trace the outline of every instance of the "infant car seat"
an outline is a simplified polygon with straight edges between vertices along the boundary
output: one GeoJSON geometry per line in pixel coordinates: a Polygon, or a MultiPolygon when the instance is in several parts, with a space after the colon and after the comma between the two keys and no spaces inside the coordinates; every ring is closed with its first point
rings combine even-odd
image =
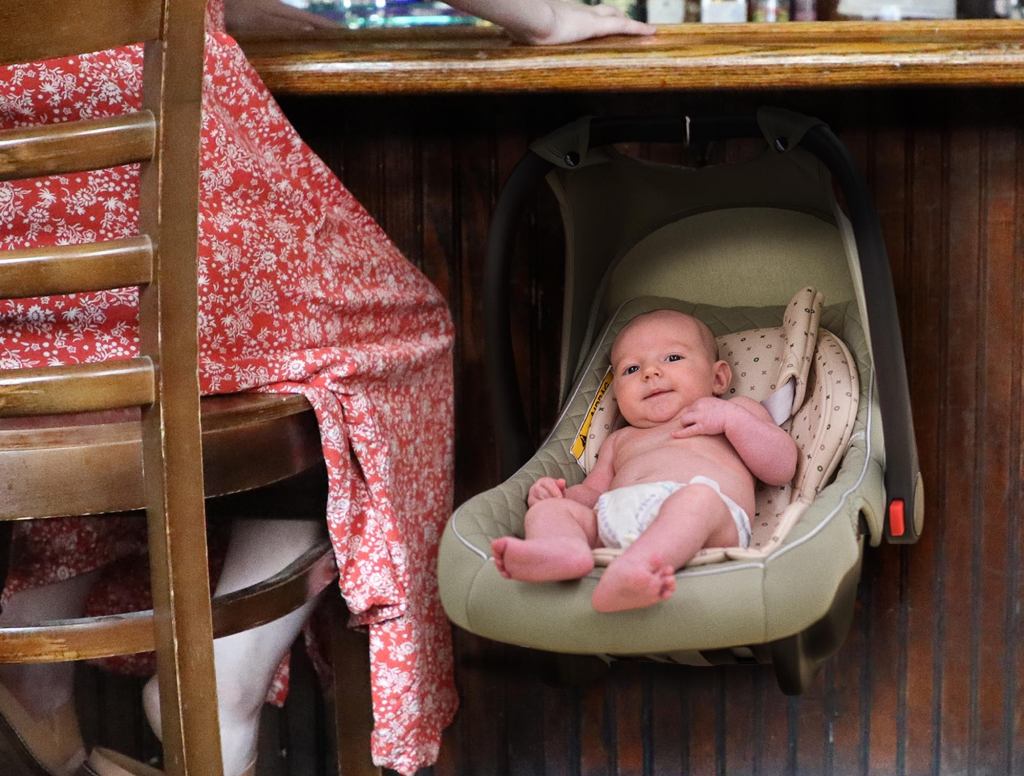
{"type": "MultiPolygon", "coordinates": [[[[507,183],[496,212],[488,249],[487,285],[489,370],[496,402],[496,431],[508,480],[466,502],[454,513],[440,544],[439,579],[442,602],[452,622],[476,634],[503,642],[562,653],[652,657],[695,665],[754,661],[772,663],[780,686],[787,694],[803,691],[819,664],[839,648],[851,621],[864,541],[915,541],[923,525],[923,501],[893,289],[877,217],[844,147],[821,122],[784,111],[762,109],[755,120],[583,119],[535,143],[507,183]],[[679,574],[672,598],[645,609],[607,614],[594,612],[590,600],[602,568],[577,581],[539,584],[508,580],[498,575],[489,547],[496,537],[522,534],[528,487],[542,474],[581,482],[603,437],[615,427],[616,408],[608,386],[608,350],[619,329],[636,314],[664,306],[705,320],[718,338],[721,356],[733,364],[732,392],[762,400],[798,443],[801,463],[791,486],[758,489],[752,546],[703,551],[679,574]],[[531,457],[509,337],[508,266],[517,218],[545,175],[559,202],[566,234],[566,280],[561,359],[562,411],[549,437],[531,457]],[[760,135],[768,141],[768,151],[748,163],[690,168],[641,161],[619,154],[610,144],[630,140],[688,141],[760,135]],[[832,178],[842,190],[851,219],[836,205],[832,178]]],[[[598,563],[608,562],[608,551],[597,550],[598,563]]]]}

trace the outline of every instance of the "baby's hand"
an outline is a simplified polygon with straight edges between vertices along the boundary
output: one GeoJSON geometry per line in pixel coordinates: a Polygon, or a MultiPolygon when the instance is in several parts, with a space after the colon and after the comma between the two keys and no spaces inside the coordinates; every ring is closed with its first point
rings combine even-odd
{"type": "Polygon", "coordinates": [[[726,424],[734,408],[730,406],[730,402],[716,397],[704,397],[696,401],[680,414],[679,419],[682,427],[672,432],[671,437],[676,438],[684,438],[702,435],[712,436],[725,433],[726,424]]]}
{"type": "Polygon", "coordinates": [[[566,486],[566,479],[557,479],[550,477],[540,477],[531,487],[528,493],[527,504],[531,507],[538,501],[550,498],[563,498],[566,486]]]}

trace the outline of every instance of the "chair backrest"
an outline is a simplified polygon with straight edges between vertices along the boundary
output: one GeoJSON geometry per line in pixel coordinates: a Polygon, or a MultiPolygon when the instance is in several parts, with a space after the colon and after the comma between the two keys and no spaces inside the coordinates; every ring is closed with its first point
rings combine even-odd
{"type": "Polygon", "coordinates": [[[131,163],[140,163],[139,236],[114,241],[11,250],[0,254],[0,286],[6,299],[140,286],[140,353],[133,360],[0,371],[0,418],[141,408],[144,464],[166,765],[168,773],[218,774],[220,758],[213,676],[209,589],[207,578],[197,359],[197,228],[199,140],[204,38],[204,0],[4,0],[0,5],[0,65],[43,60],[140,43],[144,45],[142,111],[115,117],[0,131],[0,181],[100,169],[131,163]],[[188,698],[189,714],[183,712],[183,698],[188,698]]]}

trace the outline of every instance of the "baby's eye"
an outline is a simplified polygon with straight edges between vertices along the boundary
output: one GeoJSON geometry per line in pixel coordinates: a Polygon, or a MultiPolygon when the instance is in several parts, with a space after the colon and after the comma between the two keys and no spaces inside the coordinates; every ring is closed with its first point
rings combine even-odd
{"type": "Polygon", "coordinates": [[[638,371],[639,367],[636,365],[631,365],[624,368],[623,373],[625,375],[633,374],[638,371]]]}
{"type": "Polygon", "coordinates": [[[682,360],[683,357],[679,354],[671,354],[666,357],[666,361],[671,362],[682,360]]]}

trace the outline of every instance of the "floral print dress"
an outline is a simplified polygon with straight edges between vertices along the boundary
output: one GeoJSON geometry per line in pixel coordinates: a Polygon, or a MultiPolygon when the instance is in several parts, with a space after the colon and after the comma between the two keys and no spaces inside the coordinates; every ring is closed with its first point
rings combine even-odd
{"type": "MultiPolygon", "coordinates": [[[[200,380],[204,394],[256,390],[304,394],[314,407],[319,423],[330,486],[326,519],[336,553],[341,592],[356,624],[369,630],[375,728],[371,747],[377,763],[408,774],[436,759],[441,734],[458,704],[452,679],[450,631],[438,599],[435,572],[437,545],[452,499],[452,324],[443,298],[401,254],[363,208],[298,137],[232,38],[224,32],[222,0],[209,0],[204,83],[199,220],[200,380]]],[[[0,250],[120,238],[137,232],[138,169],[129,167],[0,184],[0,250]]],[[[130,358],[138,352],[137,290],[131,289],[0,302],[0,367],[12,368],[130,358]]],[[[129,48],[0,69],[0,129],[114,115],[138,108],[141,88],[141,50],[129,48]]],[[[40,521],[17,526],[5,595],[91,571],[145,549],[144,520],[117,516],[40,521]]],[[[144,607],[145,596],[131,576],[114,573],[93,600],[124,609],[129,601],[144,607]]]]}

